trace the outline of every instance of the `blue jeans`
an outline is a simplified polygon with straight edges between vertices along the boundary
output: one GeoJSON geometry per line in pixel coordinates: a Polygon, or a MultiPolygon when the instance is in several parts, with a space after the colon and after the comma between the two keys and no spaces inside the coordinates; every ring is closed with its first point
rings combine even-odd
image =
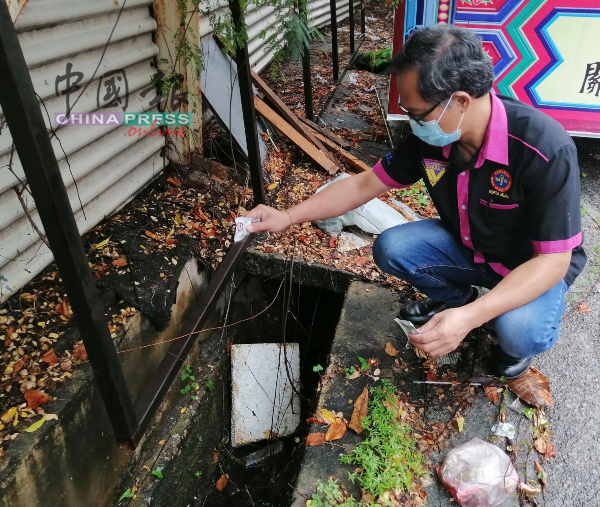
{"type": "MultiPolygon", "coordinates": [[[[450,307],[458,307],[464,305],[471,295],[472,286],[492,288],[502,280],[502,276],[498,274],[486,263],[474,263],[473,252],[455,239],[443,226],[439,219],[430,219],[400,225],[384,231],[376,240],[373,249],[374,260],[381,270],[408,282],[435,301],[444,303],[450,307]]],[[[569,285],[562,279],[560,282],[531,302],[499,316],[487,323],[487,328],[491,331],[501,347],[508,354],[517,358],[530,358],[551,348],[559,337],[560,325],[565,307],[565,294],[569,285]]]]}

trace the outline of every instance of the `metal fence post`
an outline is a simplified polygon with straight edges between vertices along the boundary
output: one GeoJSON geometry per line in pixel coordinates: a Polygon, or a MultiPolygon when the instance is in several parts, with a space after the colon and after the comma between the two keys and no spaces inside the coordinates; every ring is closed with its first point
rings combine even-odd
{"type": "Polygon", "coordinates": [[[89,266],[88,261],[58,165],[17,35],[5,1],[0,0],[0,102],[15,146],[63,282],[92,367],[95,379],[117,439],[129,440],[137,427],[137,421],[118,357],[105,319],[105,310],[89,266]]]}
{"type": "Polygon", "coordinates": [[[354,18],[354,0],[349,0],[349,19],[350,41],[350,59],[354,53],[355,49],[355,42],[354,31],[355,27],[354,18]]]}
{"type": "MultiPolygon", "coordinates": [[[[245,130],[249,164],[254,198],[254,205],[265,204],[265,194],[260,155],[252,84],[250,64],[247,46],[247,42],[242,46],[238,46],[236,50],[236,60],[245,130]]],[[[232,20],[234,25],[239,34],[240,27],[245,26],[245,22],[239,0],[229,0],[229,5],[232,15],[232,20]]]]}
{"type": "Polygon", "coordinates": [[[338,45],[337,22],[337,17],[336,0],[330,0],[330,13],[331,25],[332,47],[333,71],[333,78],[336,82],[339,78],[339,62],[338,45]]]}
{"type": "Polygon", "coordinates": [[[365,4],[365,0],[361,0],[361,33],[364,35],[366,32],[366,23],[365,4]]]}
{"type": "MultiPolygon", "coordinates": [[[[305,103],[305,114],[308,120],[314,121],[314,117],[312,95],[312,81],[310,59],[310,46],[304,48],[302,61],[303,67],[303,80],[305,103]]],[[[308,25],[307,8],[307,0],[301,0],[299,7],[300,15],[308,25]]]]}

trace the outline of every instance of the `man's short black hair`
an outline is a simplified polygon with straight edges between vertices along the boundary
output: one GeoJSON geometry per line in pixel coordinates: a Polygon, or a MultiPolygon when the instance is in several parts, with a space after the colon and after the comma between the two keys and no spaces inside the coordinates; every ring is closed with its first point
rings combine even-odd
{"type": "Polygon", "coordinates": [[[449,99],[454,92],[463,91],[475,98],[480,98],[491,91],[494,79],[492,60],[483,50],[482,41],[475,33],[467,29],[443,24],[437,24],[414,32],[393,60],[393,68],[397,75],[412,69],[418,69],[418,89],[423,100],[433,104],[442,103],[449,99]]]}

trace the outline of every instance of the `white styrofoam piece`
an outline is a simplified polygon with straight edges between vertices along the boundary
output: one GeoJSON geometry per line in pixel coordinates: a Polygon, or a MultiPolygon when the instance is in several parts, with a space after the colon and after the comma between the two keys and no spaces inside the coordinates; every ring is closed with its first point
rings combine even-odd
{"type": "Polygon", "coordinates": [[[295,343],[288,343],[284,345],[275,343],[263,343],[261,344],[234,344],[231,348],[232,376],[232,433],[231,442],[234,447],[262,440],[269,436],[269,431],[279,436],[290,435],[296,430],[300,422],[300,400],[294,392],[292,384],[299,388],[300,382],[300,358],[299,345],[295,343]],[[287,356],[288,369],[291,381],[286,370],[285,361],[287,356]]]}

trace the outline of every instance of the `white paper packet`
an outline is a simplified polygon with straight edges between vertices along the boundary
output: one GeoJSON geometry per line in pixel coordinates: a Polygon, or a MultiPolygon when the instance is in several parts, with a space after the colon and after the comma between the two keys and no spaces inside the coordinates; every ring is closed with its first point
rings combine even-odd
{"type": "Polygon", "coordinates": [[[234,238],[234,242],[236,243],[244,239],[250,234],[247,230],[247,225],[251,223],[260,222],[260,219],[253,219],[249,217],[235,217],[236,228],[234,238]]]}

